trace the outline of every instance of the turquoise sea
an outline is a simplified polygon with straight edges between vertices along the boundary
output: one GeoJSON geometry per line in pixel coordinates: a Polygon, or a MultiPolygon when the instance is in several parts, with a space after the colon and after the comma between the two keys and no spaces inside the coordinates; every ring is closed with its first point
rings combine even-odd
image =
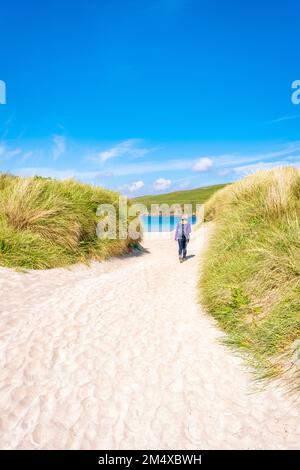
{"type": "MultiPolygon", "coordinates": [[[[178,221],[180,220],[180,216],[176,216],[172,215],[168,216],[159,215],[153,216],[155,215],[144,215],[140,217],[144,232],[168,232],[174,230],[178,221]]],[[[192,215],[189,219],[189,221],[193,226],[196,222],[196,216],[192,215]]]]}

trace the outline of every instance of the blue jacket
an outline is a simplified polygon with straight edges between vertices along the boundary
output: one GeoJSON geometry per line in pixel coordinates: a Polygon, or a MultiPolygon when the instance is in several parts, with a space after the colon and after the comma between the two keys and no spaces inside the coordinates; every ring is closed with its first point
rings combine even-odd
{"type": "Polygon", "coordinates": [[[187,224],[183,224],[181,223],[183,222],[178,222],[176,227],[175,234],[175,240],[181,239],[182,237],[182,225],[184,226],[184,234],[187,240],[189,240],[191,232],[191,226],[189,222],[187,224]]]}

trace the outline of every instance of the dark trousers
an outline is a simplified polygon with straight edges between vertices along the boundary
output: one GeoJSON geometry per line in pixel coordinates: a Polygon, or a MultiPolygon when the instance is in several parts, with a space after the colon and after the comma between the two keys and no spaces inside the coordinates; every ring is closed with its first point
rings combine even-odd
{"type": "Polygon", "coordinates": [[[182,238],[178,239],[179,252],[179,256],[183,256],[183,258],[186,258],[187,248],[187,242],[186,238],[182,238]]]}

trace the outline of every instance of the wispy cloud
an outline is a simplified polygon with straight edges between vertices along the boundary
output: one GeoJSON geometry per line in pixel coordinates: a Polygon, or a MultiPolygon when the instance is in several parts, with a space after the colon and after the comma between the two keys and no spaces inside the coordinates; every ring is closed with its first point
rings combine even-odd
{"type": "Polygon", "coordinates": [[[125,189],[127,189],[132,193],[136,192],[143,188],[145,184],[144,183],[142,180],[138,180],[138,181],[133,182],[128,185],[125,186],[125,189]]]}
{"type": "Polygon", "coordinates": [[[253,154],[244,155],[238,154],[229,154],[217,156],[213,157],[218,167],[231,166],[235,166],[241,164],[254,163],[256,162],[272,160],[278,158],[291,155],[296,152],[300,151],[300,142],[292,142],[284,145],[281,149],[269,152],[253,154]]]}
{"type": "Polygon", "coordinates": [[[181,189],[186,189],[191,187],[194,181],[198,179],[198,176],[193,174],[188,174],[190,175],[186,176],[176,179],[173,180],[172,183],[174,185],[181,189]]]}
{"type": "Polygon", "coordinates": [[[0,129],[1,136],[0,138],[1,140],[6,139],[8,135],[14,119],[14,115],[12,114],[1,124],[0,129]]]}
{"type": "Polygon", "coordinates": [[[7,142],[0,142],[0,157],[2,161],[11,159],[12,158],[21,154],[22,153],[22,149],[20,148],[9,148],[6,143],[7,142]]]}
{"type": "Polygon", "coordinates": [[[231,169],[227,168],[221,170],[217,173],[219,177],[220,175],[221,177],[229,175],[231,173],[231,169]]]}
{"type": "Polygon", "coordinates": [[[211,158],[210,158],[205,157],[201,158],[193,165],[192,170],[196,172],[203,172],[207,171],[213,166],[213,162],[211,158]]]}
{"type": "Polygon", "coordinates": [[[281,122],[286,121],[297,119],[299,119],[300,118],[300,114],[297,115],[283,116],[272,120],[268,122],[271,123],[277,123],[281,122]]]}
{"type": "Polygon", "coordinates": [[[52,156],[53,160],[57,160],[58,158],[64,154],[66,147],[66,139],[64,136],[60,135],[54,135],[52,140],[53,144],[52,151],[52,156]]]}
{"type": "Polygon", "coordinates": [[[190,150],[188,156],[171,158],[169,149],[149,157],[135,159],[131,157],[144,155],[152,150],[141,145],[142,140],[134,139],[127,140],[104,151],[108,153],[101,162],[99,155],[95,149],[99,150],[99,144],[94,144],[92,149],[79,143],[75,143],[61,135],[54,135],[50,142],[33,143],[31,147],[26,143],[22,143],[19,148],[0,140],[0,161],[6,163],[1,167],[23,176],[37,175],[61,179],[72,178],[91,183],[99,184],[131,193],[135,193],[142,189],[161,191],[167,190],[171,187],[175,189],[182,189],[215,183],[224,180],[234,179],[262,168],[271,168],[275,166],[292,165],[300,165],[300,140],[270,147],[265,151],[249,152],[244,154],[238,153],[210,153],[205,156],[193,158],[190,150]],[[98,160],[89,162],[81,155],[94,153],[98,160]],[[116,155],[122,155],[125,157],[115,161],[116,155]],[[73,159],[71,164],[63,166],[67,161],[71,162],[70,155],[73,159]],[[147,178],[147,174],[152,175],[150,182],[147,178]],[[59,165],[56,161],[60,156],[59,165]]]}
{"type": "Polygon", "coordinates": [[[111,170],[115,176],[122,176],[139,175],[151,173],[155,173],[180,170],[184,170],[191,169],[191,168],[195,160],[185,160],[184,159],[180,160],[152,161],[133,163],[135,164],[117,165],[111,167],[111,170]]]}
{"type": "Polygon", "coordinates": [[[293,163],[289,163],[285,160],[280,160],[282,161],[264,162],[260,162],[253,164],[245,165],[240,167],[236,167],[233,169],[235,173],[242,176],[245,175],[253,173],[259,170],[265,170],[270,169],[275,167],[292,165],[294,166],[298,166],[300,165],[300,161],[294,161],[293,163]]]}
{"type": "Polygon", "coordinates": [[[170,179],[162,178],[163,177],[156,179],[156,180],[153,184],[154,189],[157,190],[163,190],[167,189],[171,186],[172,182],[170,179]]]}
{"type": "Polygon", "coordinates": [[[192,183],[190,179],[185,179],[179,183],[179,188],[182,189],[186,189],[190,187],[192,183]]]}
{"type": "Polygon", "coordinates": [[[26,162],[27,161],[32,157],[37,155],[40,153],[37,151],[33,151],[29,150],[31,151],[27,151],[24,153],[22,153],[21,160],[22,162],[26,162]]]}
{"type": "Polygon", "coordinates": [[[128,139],[110,148],[103,151],[99,152],[97,156],[100,161],[104,162],[113,158],[122,157],[120,156],[140,157],[152,151],[154,149],[144,148],[138,145],[143,141],[140,139],[128,139]]]}
{"type": "Polygon", "coordinates": [[[218,154],[205,157],[189,159],[184,158],[178,159],[169,159],[157,161],[139,161],[135,163],[129,163],[122,165],[113,165],[110,169],[115,176],[125,176],[146,174],[178,171],[205,172],[214,167],[220,177],[227,175],[237,167],[249,164],[254,164],[258,162],[265,162],[292,157],[295,153],[300,151],[300,142],[293,142],[287,144],[276,150],[265,152],[261,152],[245,155],[231,153],[218,155],[218,154]]]}
{"type": "Polygon", "coordinates": [[[18,175],[27,177],[38,175],[38,176],[55,178],[56,179],[77,179],[83,181],[99,181],[110,175],[106,172],[92,171],[79,171],[75,169],[69,169],[59,170],[51,168],[35,167],[29,167],[27,168],[21,168],[17,169],[14,173],[18,175]]]}

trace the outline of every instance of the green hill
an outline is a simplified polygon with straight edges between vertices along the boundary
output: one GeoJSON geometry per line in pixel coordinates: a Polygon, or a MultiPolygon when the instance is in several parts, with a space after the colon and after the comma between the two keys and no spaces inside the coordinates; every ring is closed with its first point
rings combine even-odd
{"type": "Polygon", "coordinates": [[[216,191],[225,187],[225,184],[219,184],[221,185],[216,185],[189,190],[185,190],[155,195],[147,195],[135,198],[131,201],[144,204],[149,211],[151,208],[151,204],[170,204],[168,205],[177,204],[193,204],[193,211],[195,211],[196,203],[201,204],[208,200],[216,191]]]}
{"type": "Polygon", "coordinates": [[[42,269],[65,266],[78,262],[86,262],[91,259],[101,260],[114,255],[119,255],[127,251],[131,242],[129,238],[125,240],[113,239],[99,239],[96,234],[96,227],[99,219],[95,213],[99,204],[108,203],[113,204],[118,214],[118,200],[119,194],[105,189],[84,184],[71,180],[60,181],[38,177],[28,178],[22,178],[10,175],[0,174],[0,265],[8,267],[42,269]]]}

